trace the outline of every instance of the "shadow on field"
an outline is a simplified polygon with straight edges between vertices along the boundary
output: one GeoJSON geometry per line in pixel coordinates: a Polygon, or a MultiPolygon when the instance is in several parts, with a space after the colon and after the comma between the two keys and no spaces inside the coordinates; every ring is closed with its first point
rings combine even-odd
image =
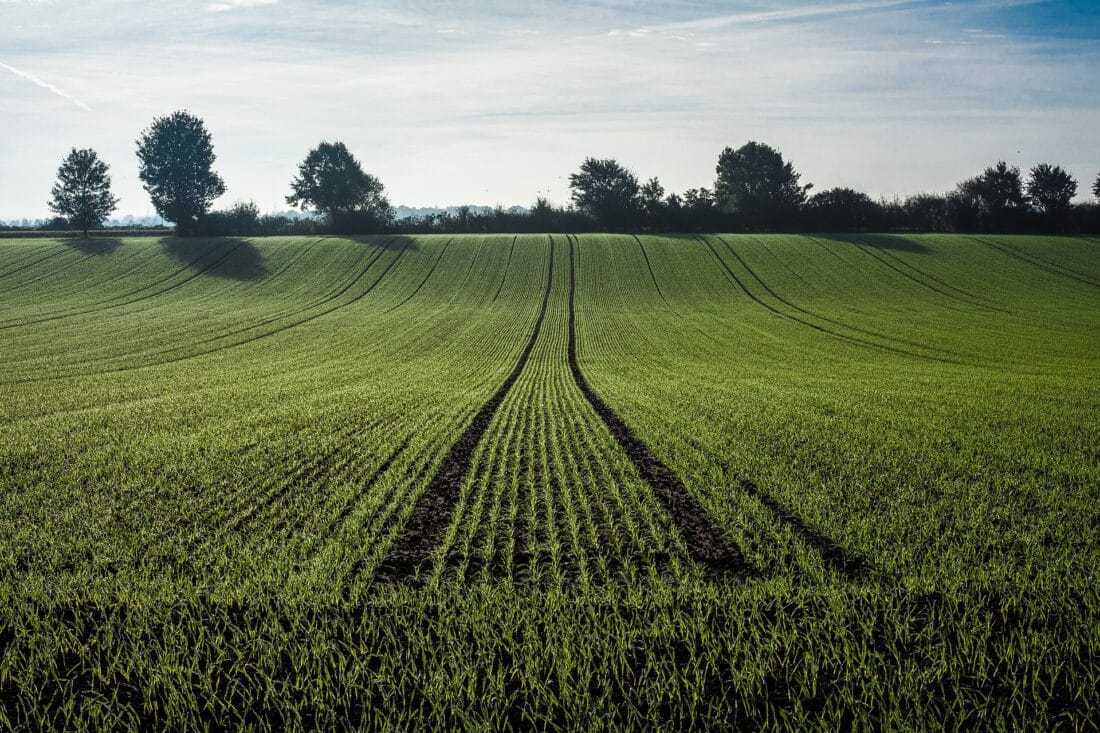
{"type": "MultiPolygon", "coordinates": [[[[931,251],[929,247],[920,242],[902,235],[859,235],[859,244],[868,245],[877,249],[902,251],[925,254],[931,251]]],[[[823,237],[839,244],[852,244],[852,240],[833,237],[823,237]]]]}
{"type": "Polygon", "coordinates": [[[59,240],[67,246],[82,253],[89,255],[108,255],[114,253],[122,244],[121,240],[117,237],[98,237],[92,236],[88,238],[64,238],[59,240]]]}
{"type": "Polygon", "coordinates": [[[236,280],[247,281],[260,279],[268,275],[268,270],[257,247],[248,239],[223,237],[194,239],[174,237],[161,238],[161,244],[167,254],[179,261],[186,264],[202,274],[236,280]]]}

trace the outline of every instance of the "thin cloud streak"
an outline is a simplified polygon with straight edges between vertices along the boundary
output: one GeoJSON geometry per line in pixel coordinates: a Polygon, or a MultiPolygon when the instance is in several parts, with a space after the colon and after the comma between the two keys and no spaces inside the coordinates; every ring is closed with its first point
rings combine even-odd
{"type": "Polygon", "coordinates": [[[50,83],[43,80],[31,73],[17,68],[0,61],[0,68],[4,68],[13,74],[29,81],[36,85],[49,91],[62,98],[67,100],[83,110],[91,112],[91,108],[82,101],[71,94],[50,83]]]}
{"type": "Polygon", "coordinates": [[[224,12],[239,9],[255,7],[276,4],[279,0],[227,0],[224,2],[218,2],[209,4],[206,9],[210,12],[224,12]]]}

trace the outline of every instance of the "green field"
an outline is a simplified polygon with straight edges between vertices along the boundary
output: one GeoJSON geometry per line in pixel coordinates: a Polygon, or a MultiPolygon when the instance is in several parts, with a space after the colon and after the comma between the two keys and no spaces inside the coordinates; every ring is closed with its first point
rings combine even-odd
{"type": "Polygon", "coordinates": [[[634,728],[1095,730],[1100,718],[1100,240],[978,236],[507,236],[341,238],[0,240],[0,728],[502,728],[634,728]]]}

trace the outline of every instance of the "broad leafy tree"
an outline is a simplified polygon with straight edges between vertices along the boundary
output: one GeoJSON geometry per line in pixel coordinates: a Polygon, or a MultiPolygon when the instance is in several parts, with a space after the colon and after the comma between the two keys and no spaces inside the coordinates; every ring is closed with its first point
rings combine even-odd
{"type": "Polygon", "coordinates": [[[1027,186],[1027,193],[1033,204],[1041,208],[1043,212],[1052,215],[1061,215],[1069,210],[1071,202],[1077,191],[1077,182],[1075,178],[1059,166],[1042,163],[1031,169],[1027,186]]]}
{"type": "Polygon", "coordinates": [[[636,175],[613,159],[597,159],[589,157],[585,159],[577,173],[571,174],[569,178],[573,202],[577,208],[594,218],[600,225],[609,228],[634,228],[638,220],[641,207],[639,182],[636,175]]]}
{"type": "Polygon", "coordinates": [[[194,231],[197,221],[226,190],[222,179],[212,168],[215,158],[210,135],[201,119],[185,111],[178,111],[167,116],[155,119],[151,126],[143,131],[138,141],[138,156],[140,163],[140,176],[158,214],[167,220],[175,223],[178,234],[188,234],[194,231]]]}
{"type": "Polygon", "coordinates": [[[780,153],[766,144],[751,141],[736,150],[728,147],[720,154],[716,168],[715,197],[719,206],[735,215],[742,224],[749,227],[785,228],[793,224],[811,186],[799,185],[800,175],[795,171],[792,163],[784,160],[780,153]]]}
{"type": "Polygon", "coordinates": [[[986,229],[1007,230],[1019,227],[1026,212],[1026,200],[1019,168],[1008,166],[1006,162],[1002,161],[985,169],[981,175],[964,181],[949,195],[947,203],[947,217],[951,228],[960,231],[974,231],[986,229]]]}
{"type": "Polygon", "coordinates": [[[988,167],[978,179],[979,193],[992,212],[1022,208],[1025,204],[1022,181],[1019,168],[1014,166],[1009,167],[1005,161],[999,161],[995,166],[988,167]]]}
{"type": "Polygon", "coordinates": [[[944,231],[947,227],[947,200],[945,196],[932,194],[918,194],[907,197],[903,205],[903,210],[906,226],[921,231],[944,231]]]}
{"type": "Polygon", "coordinates": [[[118,200],[111,192],[111,181],[106,163],[99,159],[94,149],[73,149],[65,158],[58,170],[56,183],[51,190],[51,199],[48,204],[50,210],[65,218],[70,226],[82,230],[86,239],[88,229],[98,226],[115,210],[118,200]]]}
{"type": "Polygon", "coordinates": [[[640,188],[640,203],[650,228],[658,228],[664,225],[665,203],[665,190],[657,177],[653,177],[640,188]]]}
{"type": "Polygon", "coordinates": [[[806,203],[806,213],[810,224],[818,229],[837,232],[866,230],[876,226],[880,218],[880,206],[865,193],[848,188],[838,187],[817,193],[806,203]]]}
{"type": "Polygon", "coordinates": [[[359,162],[343,143],[323,141],[309,152],[299,167],[298,175],[291,182],[292,194],[285,199],[291,205],[310,209],[327,216],[334,225],[342,218],[357,214],[383,223],[393,219],[393,210],[385,195],[384,187],[379,179],[364,171],[359,162]]]}

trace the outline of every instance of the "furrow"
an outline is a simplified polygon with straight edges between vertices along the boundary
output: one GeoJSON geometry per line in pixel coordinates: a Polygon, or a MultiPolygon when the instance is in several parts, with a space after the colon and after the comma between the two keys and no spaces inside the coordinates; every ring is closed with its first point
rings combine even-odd
{"type": "Polygon", "coordinates": [[[376,574],[377,579],[384,582],[404,580],[424,570],[446,527],[459,496],[477,446],[507,394],[523,370],[538,338],[547,309],[553,282],[554,245],[551,238],[546,289],[532,333],[514,368],[494,395],[485,403],[445,457],[434,476],[413,507],[402,533],[376,574]]]}
{"type": "Polygon", "coordinates": [[[705,569],[709,577],[722,577],[730,575],[751,575],[753,570],[741,553],[669,468],[660,461],[615,412],[611,410],[591,387],[581,371],[577,358],[575,316],[575,245],[570,239],[569,334],[568,360],[576,384],[631,460],[639,474],[652,488],[655,495],[676,525],[693,560],[705,569]]]}

